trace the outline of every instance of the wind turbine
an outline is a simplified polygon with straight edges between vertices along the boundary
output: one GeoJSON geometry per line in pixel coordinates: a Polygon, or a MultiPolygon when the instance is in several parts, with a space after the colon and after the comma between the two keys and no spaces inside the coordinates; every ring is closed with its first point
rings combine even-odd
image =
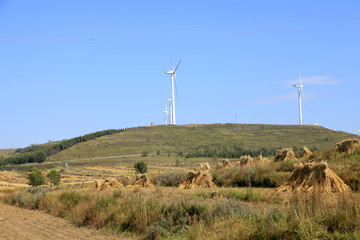
{"type": "Polygon", "coordinates": [[[170,56],[171,63],[172,67],[172,70],[164,72],[167,74],[170,74],[171,76],[171,99],[170,106],[171,120],[171,124],[174,125],[176,124],[175,111],[175,107],[174,90],[174,85],[176,89],[176,96],[177,94],[177,88],[176,75],[176,71],[179,66],[179,65],[181,62],[181,60],[180,60],[175,69],[172,61],[171,54],[170,56]]]}
{"type": "Polygon", "coordinates": [[[172,118],[173,120],[172,114],[172,110],[171,112],[172,106],[172,99],[166,99],[166,100],[169,104],[169,108],[170,112],[167,113],[170,113],[170,124],[172,124],[172,118]]]}
{"type": "Polygon", "coordinates": [[[164,124],[167,125],[168,123],[168,112],[169,114],[167,107],[167,103],[165,106],[165,110],[161,112],[164,113],[164,124]]]}
{"type": "Polygon", "coordinates": [[[299,71],[300,84],[297,84],[293,85],[293,87],[298,88],[298,95],[299,111],[299,125],[302,125],[303,124],[302,115],[301,101],[303,93],[303,86],[301,78],[301,72],[299,71]]]}

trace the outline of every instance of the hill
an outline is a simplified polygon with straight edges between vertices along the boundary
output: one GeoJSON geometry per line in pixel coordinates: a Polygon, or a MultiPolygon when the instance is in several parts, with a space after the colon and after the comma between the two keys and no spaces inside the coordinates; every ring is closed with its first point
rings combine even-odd
{"type": "Polygon", "coordinates": [[[177,153],[184,157],[201,156],[223,156],[232,157],[232,153],[241,153],[254,155],[261,153],[264,155],[273,155],[276,150],[282,147],[293,147],[295,151],[300,149],[301,147],[306,146],[312,149],[324,150],[333,148],[335,143],[348,138],[355,138],[359,136],[344,132],[331,130],[319,126],[309,125],[276,125],[254,124],[199,124],[197,125],[175,125],[177,126],[165,125],[133,128],[117,133],[100,137],[90,141],[79,143],[67,149],[49,157],[49,161],[100,157],[125,155],[130,154],[160,154],[177,153]]]}

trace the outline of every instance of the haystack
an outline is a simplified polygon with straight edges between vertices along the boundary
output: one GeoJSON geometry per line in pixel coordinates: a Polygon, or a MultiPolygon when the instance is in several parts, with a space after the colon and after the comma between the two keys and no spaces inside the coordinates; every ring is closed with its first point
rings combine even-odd
{"type": "Polygon", "coordinates": [[[305,146],[304,145],[303,150],[301,154],[301,157],[304,158],[308,158],[312,156],[314,154],[305,146]]]}
{"type": "Polygon", "coordinates": [[[184,189],[203,188],[215,188],[217,187],[213,181],[212,180],[211,174],[201,171],[194,172],[196,171],[190,171],[187,176],[185,180],[182,184],[180,184],[179,188],[184,189]]]}
{"type": "Polygon", "coordinates": [[[255,163],[253,158],[250,157],[252,156],[246,155],[241,157],[240,158],[240,166],[249,165],[254,165],[255,163]]]}
{"type": "Polygon", "coordinates": [[[136,180],[134,184],[128,186],[137,187],[141,187],[152,188],[156,186],[149,180],[149,179],[147,175],[148,174],[140,174],[136,175],[136,180]]]}
{"type": "Polygon", "coordinates": [[[337,176],[335,172],[328,168],[327,162],[321,162],[317,163],[313,162],[304,164],[300,163],[295,165],[295,169],[285,184],[279,187],[278,191],[289,191],[310,192],[316,189],[322,192],[346,192],[351,191],[349,187],[337,176]]]}
{"type": "Polygon", "coordinates": [[[360,140],[358,139],[347,139],[335,144],[335,151],[342,153],[349,154],[359,149],[360,149],[360,140]]]}
{"type": "Polygon", "coordinates": [[[200,170],[207,171],[209,171],[211,169],[210,164],[206,162],[207,163],[202,163],[198,164],[200,165],[200,170]]]}
{"type": "Polygon", "coordinates": [[[298,160],[295,157],[295,155],[292,149],[290,148],[284,148],[279,150],[278,150],[275,157],[274,162],[283,161],[294,160],[298,160]]]}
{"type": "Polygon", "coordinates": [[[93,189],[98,191],[106,189],[113,189],[124,188],[124,185],[120,183],[115,179],[113,178],[108,178],[110,179],[100,180],[96,180],[93,186],[93,189]]]}
{"type": "Polygon", "coordinates": [[[217,167],[220,168],[232,168],[233,166],[231,163],[228,159],[223,159],[221,163],[218,163],[217,167]]]}
{"type": "Polygon", "coordinates": [[[254,161],[256,165],[260,165],[267,164],[271,162],[268,158],[264,157],[261,155],[260,155],[256,157],[255,156],[254,161]]]}

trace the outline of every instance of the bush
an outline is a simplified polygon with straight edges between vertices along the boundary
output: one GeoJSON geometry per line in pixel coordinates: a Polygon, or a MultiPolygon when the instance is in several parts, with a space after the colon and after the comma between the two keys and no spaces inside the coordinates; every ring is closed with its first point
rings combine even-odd
{"type": "Polygon", "coordinates": [[[136,162],[134,165],[134,166],[136,173],[138,173],[142,174],[147,172],[148,171],[147,164],[143,161],[138,161],[140,162],[136,162]]]}
{"type": "Polygon", "coordinates": [[[161,186],[177,187],[186,179],[187,173],[183,172],[172,172],[168,173],[165,173],[158,175],[157,180],[158,184],[161,186]]]}
{"type": "Polygon", "coordinates": [[[57,185],[59,185],[60,181],[61,178],[60,173],[59,173],[55,170],[51,170],[51,171],[47,176],[52,184],[57,185]]]}
{"type": "Polygon", "coordinates": [[[44,176],[43,176],[41,171],[35,171],[37,172],[30,173],[27,178],[29,179],[29,184],[32,186],[39,186],[45,184],[45,180],[44,176]]]}

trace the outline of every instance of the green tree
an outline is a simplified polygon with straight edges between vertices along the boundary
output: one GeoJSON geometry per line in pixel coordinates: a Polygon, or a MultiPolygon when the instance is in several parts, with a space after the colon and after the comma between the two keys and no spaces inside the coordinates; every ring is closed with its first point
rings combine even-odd
{"type": "Polygon", "coordinates": [[[147,164],[143,161],[138,161],[140,162],[136,162],[134,165],[134,166],[136,173],[138,173],[142,174],[147,172],[148,171],[147,164]]]}
{"type": "Polygon", "coordinates": [[[60,173],[55,170],[51,170],[49,174],[47,176],[52,184],[57,185],[59,185],[60,181],[61,178],[60,173]]]}
{"type": "Polygon", "coordinates": [[[29,184],[33,186],[39,186],[45,184],[45,180],[44,176],[43,176],[41,171],[35,171],[37,172],[33,172],[29,174],[27,178],[29,179],[29,184]]]}

